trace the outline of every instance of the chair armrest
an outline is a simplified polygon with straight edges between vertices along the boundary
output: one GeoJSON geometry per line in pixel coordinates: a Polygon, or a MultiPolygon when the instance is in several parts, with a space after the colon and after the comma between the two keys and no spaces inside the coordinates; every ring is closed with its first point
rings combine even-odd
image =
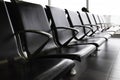
{"type": "Polygon", "coordinates": [[[94,32],[92,28],[87,26],[88,25],[75,25],[71,27],[82,27],[90,29],[93,33],[94,32]]]}
{"type": "Polygon", "coordinates": [[[47,37],[52,38],[52,35],[51,34],[44,31],[31,30],[22,30],[24,31],[19,31],[14,34],[26,33],[32,33],[41,34],[47,37]]]}
{"type": "Polygon", "coordinates": [[[42,50],[52,37],[52,35],[48,33],[43,31],[29,30],[22,30],[24,31],[19,31],[13,34],[16,35],[17,43],[18,48],[20,53],[18,54],[24,59],[26,59],[32,56],[33,55],[38,55],[40,52],[42,50]],[[45,41],[46,42],[42,44],[44,45],[42,45],[37,49],[35,49],[37,50],[32,53],[28,53],[27,51],[24,55],[24,52],[22,48],[22,42],[21,44],[20,34],[22,33],[31,33],[40,34],[41,36],[41,34],[49,38],[45,41]]]}
{"type": "Polygon", "coordinates": [[[73,25],[75,26],[70,26],[73,27],[86,27],[83,25],[73,25]]]}
{"type": "Polygon", "coordinates": [[[98,25],[90,24],[84,24],[87,26],[93,26],[100,27],[98,25]]]}
{"type": "Polygon", "coordinates": [[[87,37],[87,34],[91,31],[92,32],[91,35],[95,33],[94,32],[92,28],[87,26],[88,25],[75,25],[71,27],[76,27],[80,28],[81,27],[88,28],[90,31],[84,34],[84,35],[81,39],[85,37],[86,35],[87,37]]]}
{"type": "Polygon", "coordinates": [[[73,25],[75,26],[71,26],[74,27],[86,27],[90,25],[73,25]]]}
{"type": "Polygon", "coordinates": [[[92,30],[92,33],[94,33],[93,29],[90,27],[85,26],[87,27],[84,28],[88,28],[91,32],[92,30]]]}
{"type": "Polygon", "coordinates": [[[67,28],[69,27],[58,27],[55,29],[65,29],[74,31],[78,33],[79,33],[79,30],[74,28],[69,28],[71,27],[67,28]]]}

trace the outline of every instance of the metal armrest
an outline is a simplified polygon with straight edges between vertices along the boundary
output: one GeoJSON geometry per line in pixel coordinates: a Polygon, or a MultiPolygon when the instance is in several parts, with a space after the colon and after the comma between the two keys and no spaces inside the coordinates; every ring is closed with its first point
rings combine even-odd
{"type": "MultiPolygon", "coordinates": [[[[67,28],[69,27],[58,27],[55,29],[64,29],[74,31],[74,32],[76,36],[79,32],[79,30],[74,28],[69,28],[71,27],[67,28]]],[[[68,45],[70,42],[74,37],[75,36],[71,35],[72,37],[65,42],[64,44],[60,44],[60,46],[63,46],[61,47],[68,45]]]]}
{"type": "MultiPolygon", "coordinates": [[[[87,26],[88,25],[75,25],[71,27],[78,27],[78,28],[82,27],[87,28],[91,31],[93,32],[91,34],[95,33],[94,32],[92,28],[87,26]]],[[[85,35],[86,37],[89,32],[88,32],[86,33],[85,34],[81,39],[85,37],[85,35]]]]}
{"type": "Polygon", "coordinates": [[[75,25],[71,27],[82,27],[90,29],[94,34],[94,32],[92,28],[87,26],[88,25],[75,25]]]}
{"type": "Polygon", "coordinates": [[[22,58],[26,59],[30,59],[29,58],[34,55],[38,55],[39,53],[49,41],[52,37],[52,35],[48,33],[43,31],[29,30],[22,30],[24,31],[19,31],[13,34],[16,35],[17,42],[18,44],[18,48],[20,52],[19,54],[22,58]],[[48,41],[47,39],[46,42],[37,49],[35,49],[37,50],[32,53],[27,53],[27,51],[25,56],[24,52],[24,50],[23,52],[21,45],[22,47],[22,45],[20,37],[21,32],[22,33],[32,33],[41,34],[47,37],[48,37],[48,41]]]}
{"type": "Polygon", "coordinates": [[[83,25],[73,25],[75,26],[70,26],[73,27],[86,27],[83,25]]]}
{"type": "Polygon", "coordinates": [[[31,30],[22,30],[24,31],[19,31],[14,34],[28,33],[28,32],[31,33],[41,34],[50,38],[52,38],[52,35],[51,34],[44,31],[31,30]]]}
{"type": "Polygon", "coordinates": [[[98,25],[88,24],[84,24],[89,26],[93,26],[100,27],[98,25]]]}
{"type": "Polygon", "coordinates": [[[98,31],[99,26],[98,25],[90,24],[85,24],[85,26],[88,26],[97,27],[96,31],[97,29],[98,31]]]}
{"type": "Polygon", "coordinates": [[[93,29],[90,27],[85,26],[87,27],[84,28],[88,28],[91,32],[92,30],[92,33],[94,33],[93,29]]]}
{"type": "Polygon", "coordinates": [[[75,26],[71,26],[74,27],[87,27],[87,25],[73,25],[75,26]]]}
{"type": "Polygon", "coordinates": [[[78,33],[79,33],[79,30],[74,28],[69,28],[71,27],[67,28],[69,27],[58,27],[55,29],[66,29],[74,31],[78,33]]]}
{"type": "Polygon", "coordinates": [[[82,27],[90,29],[93,33],[94,32],[92,28],[87,26],[88,25],[75,25],[72,27],[82,27]]]}

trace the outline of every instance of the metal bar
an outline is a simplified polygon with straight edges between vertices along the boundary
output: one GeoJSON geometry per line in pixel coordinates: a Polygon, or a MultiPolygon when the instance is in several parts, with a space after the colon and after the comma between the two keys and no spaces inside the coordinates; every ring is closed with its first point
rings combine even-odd
{"type": "Polygon", "coordinates": [[[89,11],[89,0],[86,0],[86,7],[89,11]]]}
{"type": "Polygon", "coordinates": [[[51,5],[51,0],[48,0],[48,5],[51,5]]]}

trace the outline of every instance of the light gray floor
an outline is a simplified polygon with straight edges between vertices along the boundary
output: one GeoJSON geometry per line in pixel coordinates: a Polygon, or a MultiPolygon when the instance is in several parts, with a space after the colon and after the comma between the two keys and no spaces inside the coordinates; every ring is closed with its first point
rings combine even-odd
{"type": "Polygon", "coordinates": [[[115,37],[108,40],[106,44],[104,44],[99,48],[98,55],[94,57],[89,57],[80,63],[76,62],[79,64],[77,68],[76,66],[77,71],[77,75],[73,76],[69,76],[65,77],[65,80],[120,80],[120,38],[117,38],[115,35],[115,37]]]}

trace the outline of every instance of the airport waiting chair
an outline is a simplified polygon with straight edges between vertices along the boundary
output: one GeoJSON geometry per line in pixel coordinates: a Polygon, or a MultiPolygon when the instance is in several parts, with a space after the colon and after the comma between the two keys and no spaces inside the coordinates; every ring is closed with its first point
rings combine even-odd
{"type": "Polygon", "coordinates": [[[98,26],[92,25],[90,22],[89,18],[87,17],[87,13],[85,12],[77,12],[83,26],[84,24],[85,26],[90,27],[88,29],[86,28],[85,27],[86,31],[86,33],[90,33],[87,35],[92,35],[98,30],[98,26]]]}
{"type": "MultiPolygon", "coordinates": [[[[18,16],[20,17],[16,19],[20,20],[22,20],[20,21],[24,23],[22,23],[22,28],[23,26],[24,27],[23,32],[26,29],[30,30],[29,29],[37,31],[42,31],[40,30],[47,32],[49,32],[49,34],[55,33],[53,31],[52,32],[48,23],[47,17],[43,8],[41,5],[29,3],[27,2],[20,1],[16,3],[17,9],[19,12],[16,14],[15,15],[14,11],[9,11],[11,15],[11,19],[13,17],[15,19],[14,17],[17,16],[18,16]],[[13,14],[14,12],[14,15],[11,14],[13,14]],[[17,14],[20,13],[19,15],[17,14]],[[27,12],[26,10],[27,8],[27,12]]],[[[96,47],[93,45],[85,45],[71,46],[67,47],[69,46],[58,46],[58,45],[55,38],[54,37],[53,35],[53,40],[49,41],[49,43],[47,43],[47,44],[40,53],[38,51],[37,55],[38,59],[42,56],[43,57],[52,57],[57,58],[55,57],[63,58],[67,58],[76,60],[81,61],[81,57],[86,56],[84,55],[88,55],[92,53],[96,50],[96,47]]],[[[67,37],[60,38],[61,40],[66,42],[69,38],[70,37],[70,39],[73,38],[69,36],[65,36],[67,37]]],[[[18,20],[14,20],[13,22],[14,26],[17,22],[14,22],[17,21],[18,20]]],[[[68,30],[70,29],[70,31],[73,30],[77,32],[77,31],[71,28],[68,29],[68,30]]],[[[21,27],[21,26],[18,25],[18,27],[21,27]]],[[[39,42],[41,43],[40,40],[39,42]]],[[[31,45],[34,46],[36,45],[31,45]]]]}
{"type": "Polygon", "coordinates": [[[111,36],[111,35],[107,33],[101,33],[101,32],[98,34],[98,26],[93,25],[91,24],[89,19],[88,18],[87,13],[83,12],[78,12],[80,18],[81,18],[83,25],[87,25],[88,27],[92,28],[93,31],[89,30],[85,30],[87,31],[89,36],[100,37],[102,37],[106,39],[107,41],[111,36]],[[97,34],[95,33],[96,31],[97,33],[97,34]],[[97,28],[95,28],[96,26],[97,28]],[[89,31],[90,31],[90,32],[89,33],[89,31]]]}
{"type": "Polygon", "coordinates": [[[98,32],[98,33],[102,33],[102,34],[110,34],[110,35],[113,35],[114,34],[114,32],[108,32],[108,31],[106,31],[108,27],[107,25],[104,24],[98,25],[97,24],[93,16],[93,14],[90,13],[87,13],[87,15],[90,21],[90,22],[92,25],[98,26],[98,31],[96,33],[98,32]],[[101,28],[101,29],[100,28],[101,28]],[[100,29],[100,30],[99,29],[100,29]],[[103,32],[104,31],[104,32],[103,32]]]}
{"type": "Polygon", "coordinates": [[[102,27],[106,28],[102,31],[113,32],[114,32],[114,33],[120,30],[120,27],[118,26],[113,26],[111,25],[110,27],[110,24],[106,22],[105,17],[101,15],[98,15],[99,20],[102,26],[102,27]]]}
{"type": "MultiPolygon", "coordinates": [[[[48,32],[49,34],[54,33],[51,30],[49,25],[48,22],[45,12],[42,6],[40,5],[27,2],[20,1],[18,2],[11,5],[13,5],[17,7],[13,10],[9,7],[7,8],[10,8],[9,11],[9,12],[11,16],[12,22],[14,25],[14,29],[16,27],[15,25],[19,23],[19,22],[16,21],[19,20],[22,22],[22,27],[25,27],[21,29],[24,31],[25,30],[29,30],[29,29],[31,30],[48,32]],[[18,12],[15,13],[17,14],[15,14],[14,10],[18,12]],[[13,18],[16,16],[18,18],[13,18]],[[16,20],[13,20],[14,19],[16,20]],[[27,24],[28,23],[30,24],[27,24]]],[[[81,61],[81,59],[96,51],[96,47],[93,45],[84,45],[68,46],[61,46],[61,47],[56,44],[56,43],[55,39],[52,40],[48,42],[43,49],[39,52],[38,53],[35,57],[32,58],[37,59],[44,57],[42,58],[56,58],[54,59],[63,58],[67,58],[75,60],[81,61]],[[55,46],[57,45],[57,47],[55,46]]],[[[71,68],[72,67],[68,66],[68,69],[66,69],[67,65],[66,63],[65,69],[59,70],[64,72],[61,72],[62,75],[64,75],[64,73],[67,73],[66,70],[70,70],[71,68]]],[[[20,29],[21,25],[17,25],[17,29],[17,30],[15,30],[16,32],[20,29]]],[[[70,37],[67,37],[67,36],[62,39],[63,40],[67,41],[66,37],[68,38],[70,37]]],[[[70,28],[70,30],[73,30],[77,32],[75,29],[70,28]]],[[[61,76],[60,74],[56,76],[61,76]]],[[[48,75],[47,78],[49,78],[48,75]]],[[[24,46],[23,43],[22,45],[24,46]]],[[[62,65],[64,66],[63,63],[62,65]]],[[[34,44],[33,46],[35,46],[34,44]]],[[[53,77],[52,75],[51,77],[53,77]]],[[[53,37],[54,39],[54,36],[53,37]]]]}
{"type": "Polygon", "coordinates": [[[110,23],[107,23],[104,16],[102,15],[98,15],[98,17],[100,21],[103,25],[105,31],[111,27],[109,24],[110,23]]]}
{"type": "MultiPolygon", "coordinates": [[[[56,58],[52,59],[50,58],[44,58],[34,61],[29,62],[25,59],[23,54],[24,54],[21,46],[18,40],[18,38],[15,33],[12,26],[10,18],[8,14],[8,12],[5,3],[1,0],[0,1],[0,33],[0,79],[3,80],[35,80],[33,79],[42,80],[52,80],[56,78],[57,80],[59,74],[62,74],[62,72],[69,72],[74,65],[75,65],[73,61],[68,59],[60,59],[56,58]]],[[[45,34],[44,36],[46,36],[45,34]]]]}
{"type": "Polygon", "coordinates": [[[102,32],[104,28],[103,28],[101,23],[100,22],[100,21],[98,17],[98,15],[94,14],[93,13],[93,17],[97,26],[99,26],[98,29],[101,33],[102,32]]]}
{"type": "MultiPolygon", "coordinates": [[[[55,37],[56,35],[56,40],[58,45],[63,46],[67,46],[71,45],[71,41],[74,39],[73,32],[75,36],[76,34],[77,33],[73,30],[71,29],[74,29],[78,31],[79,33],[78,29],[70,27],[69,23],[66,17],[65,11],[62,9],[55,7],[50,6],[46,6],[46,11],[48,15],[48,17],[51,21],[51,29],[53,30],[54,34],[55,37]],[[64,39],[65,38],[67,39],[63,41],[62,39],[64,39]]],[[[82,45],[82,43],[80,44],[76,44],[78,45],[82,45]]],[[[74,41],[73,44],[74,46],[74,41]]],[[[87,45],[86,43],[85,45],[87,45]]]]}
{"type": "Polygon", "coordinates": [[[94,15],[95,14],[92,14],[96,24],[100,24],[99,26],[101,27],[98,29],[102,31],[101,32],[105,31],[107,28],[108,26],[104,23],[100,21],[102,20],[103,21],[101,17],[100,19],[98,15],[95,15],[95,18],[94,15]],[[96,19],[97,17],[97,21],[96,19]],[[97,23],[97,22],[98,22],[99,23],[97,23]],[[100,28],[101,28],[102,29],[100,29],[100,28]]]}
{"type": "Polygon", "coordinates": [[[16,37],[14,35],[14,31],[13,33],[12,27],[9,21],[9,19],[7,15],[6,8],[5,10],[4,2],[1,0],[0,1],[0,27],[1,25],[0,30],[0,79],[3,80],[8,80],[12,79],[15,80],[15,78],[17,75],[18,74],[17,71],[18,70],[15,66],[17,61],[22,59],[21,54],[21,50],[19,49],[18,51],[18,47],[19,48],[17,44],[16,37]]]}
{"type": "Polygon", "coordinates": [[[114,32],[115,33],[118,29],[114,29],[116,28],[109,25],[109,27],[105,28],[104,27],[108,26],[107,23],[100,22],[103,21],[101,17],[97,15],[94,14],[93,16],[96,23],[96,24],[100,26],[99,30],[102,32],[107,32],[111,34],[112,36],[114,32]]]}
{"type": "MultiPolygon", "coordinates": [[[[49,57],[55,57],[55,58],[59,55],[53,54],[48,56],[46,52],[45,54],[44,51],[48,50],[48,53],[50,53],[49,51],[51,47],[51,52],[52,54],[52,49],[56,50],[58,50],[53,48],[57,48],[57,47],[51,38],[48,43],[48,41],[45,41],[44,35],[40,35],[40,33],[48,35],[50,38],[52,37],[51,32],[51,28],[50,30],[49,26],[46,15],[45,16],[45,12],[42,6],[35,4],[25,2],[19,1],[21,2],[13,3],[9,3],[8,1],[7,6],[10,8],[8,8],[12,22],[14,30],[16,31],[14,32],[19,34],[21,32],[25,32],[22,34],[20,34],[21,43],[23,47],[22,48],[26,54],[28,59],[35,59],[39,54],[39,57],[47,57],[51,58],[49,57]],[[28,11],[31,12],[28,15],[28,11]],[[31,9],[32,7],[34,10],[34,11],[31,9]],[[24,10],[27,9],[29,9],[27,10],[29,11],[24,10]],[[36,34],[34,33],[38,33],[38,35],[36,34]],[[14,7],[15,6],[17,7],[14,7]],[[18,13],[15,13],[16,12],[18,13]],[[32,19],[29,19],[30,18],[32,19]]],[[[74,59],[75,55],[64,55],[60,54],[59,57],[59,58],[61,57],[62,58],[67,57],[65,58],[70,58],[70,57],[74,59]]],[[[53,53],[55,53],[54,51],[53,53]]]]}
{"type": "MultiPolygon", "coordinates": [[[[77,46],[78,48],[76,49],[80,50],[79,47],[82,46],[94,46],[89,44],[90,43],[77,43],[76,41],[72,41],[74,37],[73,34],[74,30],[71,30],[76,28],[71,28],[67,19],[65,16],[66,16],[65,13],[65,11],[59,8],[54,7],[50,6],[46,6],[46,11],[48,15],[48,17],[51,22],[51,28],[54,33],[53,35],[57,38],[55,38],[56,40],[58,45],[63,47],[68,46],[68,47],[71,46],[77,46]],[[66,38],[65,40],[63,39],[66,38]]],[[[87,54],[86,53],[86,51],[83,52],[85,52],[84,56],[82,55],[84,57],[86,55],[92,54],[91,53],[91,50],[94,50],[91,48],[89,48],[89,52],[88,50],[87,54]]],[[[79,52],[80,54],[82,53],[80,52],[79,52]]],[[[76,36],[76,33],[75,34],[76,36]]]]}
{"type": "Polygon", "coordinates": [[[68,14],[68,18],[69,22],[71,25],[70,24],[71,27],[79,29],[79,32],[75,37],[76,40],[79,40],[79,42],[88,43],[95,44],[99,46],[103,44],[105,41],[105,39],[104,38],[100,38],[88,37],[86,32],[85,34],[85,28],[87,28],[87,26],[82,25],[82,24],[79,17],[77,12],[71,11],[66,9],[66,13],[68,14]]]}

